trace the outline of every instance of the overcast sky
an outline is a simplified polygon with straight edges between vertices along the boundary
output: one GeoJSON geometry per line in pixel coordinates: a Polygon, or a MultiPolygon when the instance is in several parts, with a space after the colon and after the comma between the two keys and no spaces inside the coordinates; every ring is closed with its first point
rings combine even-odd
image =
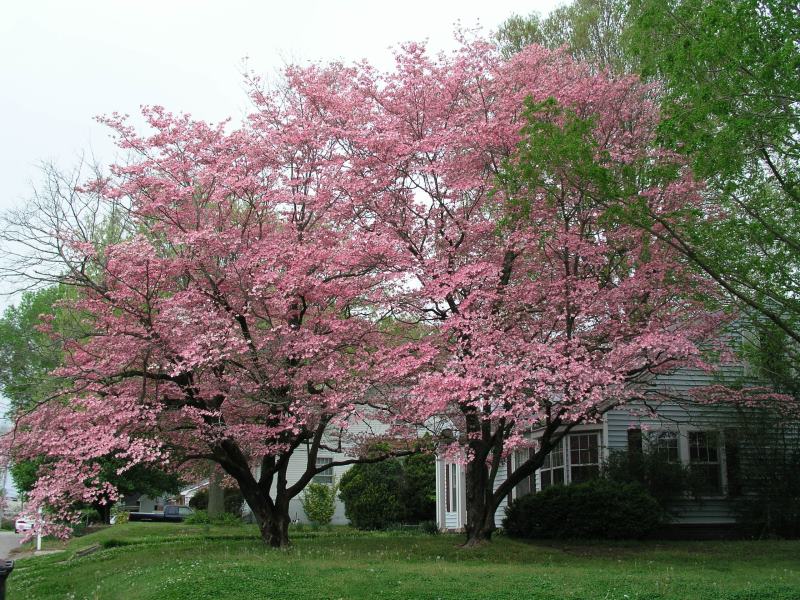
{"type": "MultiPolygon", "coordinates": [[[[108,164],[116,156],[107,131],[92,118],[113,111],[135,114],[142,104],[160,104],[175,112],[189,112],[195,117],[215,121],[241,117],[248,106],[242,82],[243,58],[255,72],[272,77],[288,62],[368,59],[379,66],[391,66],[391,47],[403,42],[428,40],[430,49],[439,50],[454,46],[453,33],[456,21],[469,28],[480,25],[489,33],[511,14],[548,13],[559,0],[408,0],[404,2],[295,0],[286,2],[175,0],[102,1],[86,0],[3,0],[0,4],[0,182],[0,211],[18,204],[30,195],[31,185],[39,179],[38,164],[50,160],[66,170],[75,165],[82,152],[108,164]]],[[[0,310],[9,301],[0,294],[0,310]]]]}

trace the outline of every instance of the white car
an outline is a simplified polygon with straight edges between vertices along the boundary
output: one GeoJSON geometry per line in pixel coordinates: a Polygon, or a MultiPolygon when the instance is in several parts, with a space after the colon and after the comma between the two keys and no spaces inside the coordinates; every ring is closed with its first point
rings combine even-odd
{"type": "Polygon", "coordinates": [[[29,531],[33,528],[35,523],[34,519],[26,517],[18,517],[15,522],[15,532],[19,534],[29,531]]]}

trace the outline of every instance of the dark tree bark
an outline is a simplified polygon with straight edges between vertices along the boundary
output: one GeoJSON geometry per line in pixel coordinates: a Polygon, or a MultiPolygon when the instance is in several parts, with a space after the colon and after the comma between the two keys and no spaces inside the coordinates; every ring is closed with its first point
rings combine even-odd
{"type": "Polygon", "coordinates": [[[465,547],[477,546],[490,541],[492,535],[495,530],[494,515],[496,508],[493,501],[491,491],[494,482],[490,480],[490,469],[485,465],[485,460],[480,461],[474,460],[467,464],[465,473],[466,493],[466,521],[465,528],[466,538],[465,547]]]}
{"type": "Polygon", "coordinates": [[[91,505],[98,513],[100,517],[102,523],[107,525],[110,524],[111,514],[111,509],[112,507],[110,502],[106,502],[102,504],[100,502],[96,502],[91,505]]]}
{"type": "Polygon", "coordinates": [[[500,469],[506,432],[512,426],[502,421],[493,429],[488,422],[481,423],[474,415],[467,415],[467,434],[472,430],[472,436],[469,445],[472,457],[465,470],[466,495],[466,521],[465,526],[466,540],[463,547],[475,547],[489,542],[496,528],[494,516],[503,500],[511,492],[513,488],[540,468],[546,457],[564,436],[574,427],[575,423],[562,426],[560,419],[554,419],[545,428],[540,439],[540,447],[536,452],[512,471],[506,473],[506,479],[494,489],[497,476],[500,469]]]}
{"type": "Polygon", "coordinates": [[[222,469],[236,481],[243,496],[254,516],[264,543],[273,548],[285,548],[289,546],[289,527],[291,520],[289,509],[290,501],[301,493],[317,474],[329,468],[367,462],[377,462],[393,457],[410,455],[415,450],[402,450],[359,458],[348,458],[317,466],[316,461],[319,450],[323,448],[329,451],[340,451],[340,448],[330,448],[323,445],[323,439],[328,420],[323,419],[315,429],[301,431],[293,440],[287,440],[288,449],[280,454],[262,456],[258,479],[254,474],[249,460],[234,441],[226,440],[212,448],[210,458],[219,464],[222,469]],[[289,461],[293,453],[304,443],[307,449],[305,470],[297,481],[289,485],[287,475],[289,461]]]}

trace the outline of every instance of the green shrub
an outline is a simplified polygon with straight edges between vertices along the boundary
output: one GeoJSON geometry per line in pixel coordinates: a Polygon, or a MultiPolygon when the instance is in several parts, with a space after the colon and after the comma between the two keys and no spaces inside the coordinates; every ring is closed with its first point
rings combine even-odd
{"type": "Polygon", "coordinates": [[[189,506],[197,511],[200,510],[207,511],[208,503],[208,489],[203,489],[196,492],[189,500],[189,506]]]}
{"type": "Polygon", "coordinates": [[[436,491],[435,458],[434,454],[413,454],[402,461],[403,474],[399,497],[400,504],[403,508],[402,518],[405,523],[415,524],[435,519],[435,497],[436,491]]]}
{"type": "Polygon", "coordinates": [[[128,522],[130,513],[127,511],[113,507],[111,511],[112,516],[114,519],[114,524],[124,524],[128,522]]]}
{"type": "Polygon", "coordinates": [[[399,460],[390,459],[378,463],[356,464],[342,476],[339,495],[345,505],[345,514],[355,528],[370,530],[387,528],[391,524],[401,521],[403,509],[399,497],[402,484],[403,470],[399,460]]]}
{"type": "MultiPolygon", "coordinates": [[[[243,524],[241,516],[234,513],[228,512],[224,512],[210,520],[211,523],[216,525],[231,526],[237,526],[243,524]]],[[[207,518],[207,511],[206,513],[205,513],[207,518]]]]}
{"type": "Polygon", "coordinates": [[[336,496],[339,485],[334,481],[333,485],[327,485],[319,483],[310,483],[305,489],[301,501],[302,506],[305,513],[309,520],[315,525],[326,525],[330,523],[335,511],[336,496]]]}
{"type": "Polygon", "coordinates": [[[420,528],[423,533],[430,535],[437,535],[441,532],[435,520],[428,520],[420,523],[420,528]]]}
{"type": "Polygon", "coordinates": [[[603,477],[617,483],[638,483],[659,503],[663,510],[668,511],[672,503],[690,493],[697,495],[698,491],[688,467],[679,462],[671,462],[661,453],[649,450],[646,445],[642,451],[634,452],[626,450],[612,450],[602,470],[603,477]]]}
{"type": "Polygon", "coordinates": [[[81,521],[86,524],[99,523],[104,522],[98,510],[94,508],[86,508],[81,510],[81,521]]]}
{"type": "Polygon", "coordinates": [[[421,453],[412,455],[402,460],[390,459],[378,463],[354,465],[342,478],[340,497],[344,502],[346,514],[354,526],[360,529],[386,529],[393,525],[416,524],[435,519],[435,456],[421,453]]]}
{"type": "Polygon", "coordinates": [[[209,524],[210,520],[207,511],[203,510],[195,510],[195,512],[187,517],[184,522],[188,524],[209,524]]]}
{"type": "Polygon", "coordinates": [[[726,431],[726,442],[728,477],[728,490],[740,529],[745,535],[760,538],[800,538],[800,425],[765,411],[749,411],[739,416],[740,423],[736,432],[726,431]]]}
{"type": "Polygon", "coordinates": [[[533,539],[641,539],[653,531],[662,521],[664,513],[656,500],[639,484],[614,482],[604,479],[566,486],[552,486],[539,493],[523,496],[515,501],[507,508],[503,526],[510,536],[533,539]]]}
{"type": "Polygon", "coordinates": [[[242,494],[240,489],[236,488],[224,488],[224,512],[241,517],[244,500],[243,494],[242,494]]]}

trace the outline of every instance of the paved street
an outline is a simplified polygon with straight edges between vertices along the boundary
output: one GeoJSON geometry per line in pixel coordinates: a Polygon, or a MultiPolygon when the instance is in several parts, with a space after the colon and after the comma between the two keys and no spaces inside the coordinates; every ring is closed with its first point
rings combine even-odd
{"type": "Polygon", "coordinates": [[[9,531],[0,530],[0,560],[7,559],[11,550],[19,546],[19,541],[22,536],[9,531]]]}

